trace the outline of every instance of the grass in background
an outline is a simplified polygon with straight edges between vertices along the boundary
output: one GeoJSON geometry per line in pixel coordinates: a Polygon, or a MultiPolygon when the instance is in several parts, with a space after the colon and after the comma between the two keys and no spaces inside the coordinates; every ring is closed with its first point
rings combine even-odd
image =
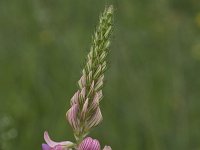
{"type": "MultiPolygon", "coordinates": [[[[110,58],[112,67],[106,75],[109,83],[105,89],[105,100],[102,104],[102,109],[105,121],[98,130],[92,132],[94,137],[101,137],[102,144],[108,143],[116,150],[124,149],[129,150],[189,150],[196,150],[200,148],[199,140],[200,138],[199,121],[200,73],[200,21],[199,12],[200,5],[198,0],[160,0],[145,1],[138,0],[114,1],[106,1],[113,3],[116,8],[114,40],[110,58]],[[105,102],[107,98],[110,102],[105,102]]],[[[81,67],[76,65],[84,62],[83,58],[89,49],[90,37],[97,21],[98,14],[104,7],[105,1],[78,0],[74,1],[52,0],[47,1],[41,0],[29,1],[25,0],[14,1],[0,0],[0,114],[12,117],[12,126],[17,132],[15,139],[10,139],[8,146],[2,150],[40,149],[43,132],[46,128],[57,141],[69,137],[73,139],[70,127],[66,125],[64,113],[69,106],[69,101],[75,90],[73,85],[79,77],[79,71],[81,67]]]]}

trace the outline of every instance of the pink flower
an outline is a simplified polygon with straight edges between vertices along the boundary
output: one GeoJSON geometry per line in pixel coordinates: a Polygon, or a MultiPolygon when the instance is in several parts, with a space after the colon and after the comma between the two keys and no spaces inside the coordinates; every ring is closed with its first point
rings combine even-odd
{"type": "MultiPolygon", "coordinates": [[[[100,150],[101,148],[99,141],[95,139],[90,138],[92,137],[88,137],[86,138],[82,141],[78,147],[78,150],[100,150]]],[[[110,146],[105,146],[103,150],[112,150],[110,146]]]]}
{"type": "Polygon", "coordinates": [[[91,137],[88,137],[84,139],[81,143],[78,148],[78,150],[100,150],[100,144],[98,140],[90,138],[91,137]]]}
{"type": "Polygon", "coordinates": [[[69,141],[57,142],[51,140],[47,131],[45,131],[44,134],[44,140],[45,140],[47,144],[42,144],[42,150],[69,150],[69,147],[73,145],[73,143],[69,141]]]}

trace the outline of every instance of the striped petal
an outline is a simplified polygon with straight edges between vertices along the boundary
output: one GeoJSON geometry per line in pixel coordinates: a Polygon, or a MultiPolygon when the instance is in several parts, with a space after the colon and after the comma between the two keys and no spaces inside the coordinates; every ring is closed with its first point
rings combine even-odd
{"type": "Polygon", "coordinates": [[[99,141],[95,139],[95,141],[94,139],[91,145],[90,150],[100,150],[100,145],[99,141]]]}
{"type": "Polygon", "coordinates": [[[100,150],[100,144],[98,140],[94,139],[90,138],[92,137],[88,137],[84,139],[81,143],[78,148],[78,150],[100,150]]]}

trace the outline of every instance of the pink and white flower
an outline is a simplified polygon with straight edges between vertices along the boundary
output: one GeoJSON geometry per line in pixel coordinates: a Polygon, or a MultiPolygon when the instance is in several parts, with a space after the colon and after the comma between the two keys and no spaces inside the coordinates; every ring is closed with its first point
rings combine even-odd
{"type": "Polygon", "coordinates": [[[48,132],[46,130],[44,133],[44,139],[47,144],[42,144],[42,150],[70,150],[70,147],[73,146],[73,143],[69,141],[56,142],[52,140],[51,139],[49,136],[48,132]]]}

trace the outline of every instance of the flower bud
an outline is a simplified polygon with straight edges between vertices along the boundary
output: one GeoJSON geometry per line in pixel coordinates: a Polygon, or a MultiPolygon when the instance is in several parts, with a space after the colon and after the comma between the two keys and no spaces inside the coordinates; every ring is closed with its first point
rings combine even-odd
{"type": "Polygon", "coordinates": [[[111,150],[113,149],[109,146],[106,146],[102,149],[105,150],[111,150]]]}
{"type": "Polygon", "coordinates": [[[83,74],[79,81],[78,82],[79,86],[81,89],[86,86],[86,75],[83,74]]]}
{"type": "Polygon", "coordinates": [[[80,91],[77,91],[71,99],[71,106],[75,104],[78,104],[79,97],[80,91]]]}
{"type": "Polygon", "coordinates": [[[78,104],[74,104],[68,111],[66,114],[67,119],[70,124],[73,128],[73,129],[78,130],[79,128],[79,123],[80,125],[79,120],[77,116],[79,109],[78,104]]]}
{"type": "Polygon", "coordinates": [[[98,125],[103,119],[103,116],[102,116],[100,108],[98,107],[96,110],[96,111],[93,116],[92,116],[88,122],[87,126],[88,128],[89,129],[93,127],[98,125]]]}
{"type": "Polygon", "coordinates": [[[82,119],[85,119],[88,107],[88,103],[89,99],[86,99],[86,100],[83,106],[81,114],[82,119]]]}

